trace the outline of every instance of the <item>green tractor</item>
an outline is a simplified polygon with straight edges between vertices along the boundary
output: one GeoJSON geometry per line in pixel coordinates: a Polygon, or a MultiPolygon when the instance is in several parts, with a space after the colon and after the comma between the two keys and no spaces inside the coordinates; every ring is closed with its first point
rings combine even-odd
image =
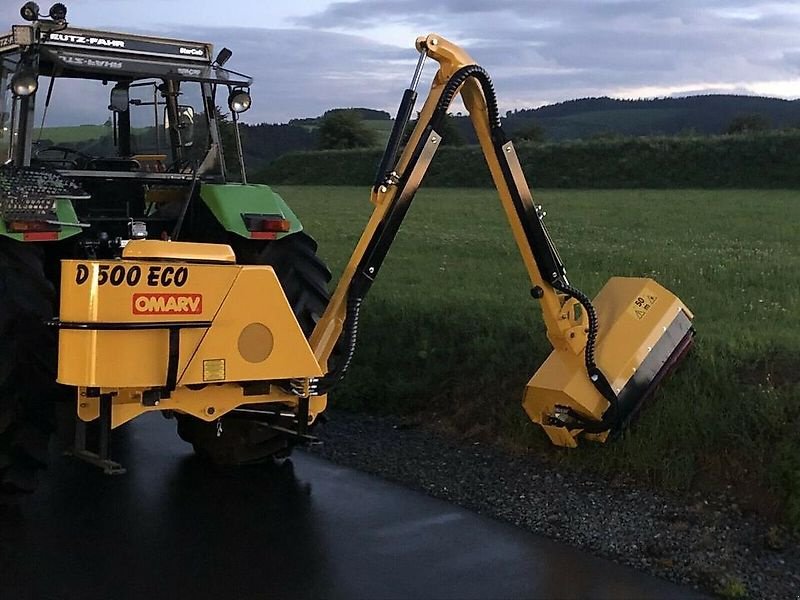
{"type": "MultiPolygon", "coordinates": [[[[237,116],[250,107],[250,78],[225,67],[232,54],[227,48],[214,55],[211,44],[72,28],[67,24],[64,4],[54,4],[45,17],[33,1],[21,7],[22,22],[0,39],[0,348],[0,497],[11,498],[35,488],[37,471],[45,466],[58,405],[64,405],[74,415],[75,390],[56,384],[58,331],[47,323],[58,315],[61,259],[117,258],[130,239],[148,238],[231,244],[239,263],[272,265],[303,329],[308,336],[327,304],[330,273],[316,255],[316,244],[284,201],[267,186],[247,184],[237,116]],[[227,103],[232,122],[227,121],[217,103],[227,103]]],[[[263,460],[288,452],[292,439],[265,425],[256,409],[228,423],[223,437],[214,425],[186,415],[176,415],[178,433],[201,455],[217,463],[236,464],[263,460]]]]}

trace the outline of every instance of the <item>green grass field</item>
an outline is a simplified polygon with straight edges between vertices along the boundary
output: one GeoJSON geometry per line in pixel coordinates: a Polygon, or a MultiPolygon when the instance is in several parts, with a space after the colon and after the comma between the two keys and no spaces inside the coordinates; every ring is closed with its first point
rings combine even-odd
{"type": "MultiPolygon", "coordinates": [[[[71,143],[98,139],[105,135],[111,135],[111,128],[100,125],[81,125],[79,126],[51,127],[45,127],[42,131],[41,137],[51,141],[55,144],[71,143]]],[[[37,139],[39,134],[37,128],[36,135],[37,139]]]]}
{"type": "MultiPolygon", "coordinates": [[[[549,352],[538,305],[529,295],[529,284],[493,190],[422,189],[364,307],[360,343],[349,378],[332,394],[333,405],[365,410],[413,414],[421,420],[435,420],[470,437],[494,438],[531,449],[569,467],[598,469],[675,490],[731,488],[745,506],[800,526],[800,318],[800,228],[800,193],[793,191],[548,191],[536,194],[548,213],[547,221],[573,283],[592,297],[611,275],[650,275],[679,295],[696,314],[697,346],[621,440],[602,446],[587,443],[572,451],[552,447],[519,407],[523,386],[549,352]]],[[[285,186],[278,188],[320,243],[320,252],[338,277],[371,210],[367,188],[285,186]]]]}

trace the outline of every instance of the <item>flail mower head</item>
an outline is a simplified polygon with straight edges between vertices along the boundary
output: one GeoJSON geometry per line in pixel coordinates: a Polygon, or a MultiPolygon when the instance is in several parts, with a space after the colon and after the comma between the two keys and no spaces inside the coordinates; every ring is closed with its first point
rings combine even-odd
{"type": "Polygon", "coordinates": [[[524,395],[523,406],[532,420],[541,425],[553,443],[561,446],[576,447],[578,435],[601,442],[622,429],[648,398],[662,379],[683,357],[693,341],[692,313],[675,295],[651,279],[615,277],[607,282],[593,302],[587,303],[586,310],[592,310],[597,334],[594,342],[590,331],[586,349],[579,352],[567,345],[558,345],[528,383],[524,395]]]}

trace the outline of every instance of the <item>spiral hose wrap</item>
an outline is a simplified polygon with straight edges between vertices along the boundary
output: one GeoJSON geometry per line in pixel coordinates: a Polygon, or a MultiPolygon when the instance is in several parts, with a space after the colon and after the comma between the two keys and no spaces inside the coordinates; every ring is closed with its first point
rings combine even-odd
{"type": "Polygon", "coordinates": [[[572,417],[581,422],[587,431],[605,431],[617,420],[618,410],[617,396],[606,377],[596,364],[595,358],[596,344],[599,327],[596,309],[589,298],[581,291],[568,284],[558,282],[553,285],[555,289],[577,300],[587,313],[588,323],[587,341],[584,350],[584,361],[587,373],[591,381],[595,387],[609,403],[609,409],[599,422],[589,421],[572,410],[568,411],[572,417]]]}
{"type": "Polygon", "coordinates": [[[337,358],[337,364],[333,369],[317,380],[315,388],[315,394],[326,394],[339,382],[344,378],[352,362],[355,353],[360,317],[360,312],[364,297],[349,296],[347,304],[346,315],[343,325],[343,330],[339,342],[343,347],[343,354],[337,358]]]}
{"type": "Polygon", "coordinates": [[[501,124],[496,95],[491,78],[486,70],[477,64],[465,66],[456,71],[447,83],[438,102],[432,120],[435,124],[446,115],[446,112],[459,89],[467,79],[471,77],[477,80],[480,84],[486,100],[490,123],[490,127],[494,130],[501,130],[501,124]]]}

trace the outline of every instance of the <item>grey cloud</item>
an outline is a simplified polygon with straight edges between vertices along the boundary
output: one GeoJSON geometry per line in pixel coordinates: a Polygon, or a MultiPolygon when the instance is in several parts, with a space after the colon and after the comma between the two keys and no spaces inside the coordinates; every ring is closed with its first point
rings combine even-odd
{"type": "Polygon", "coordinates": [[[443,0],[433,3],[421,0],[362,0],[353,2],[336,2],[321,12],[298,21],[309,26],[342,30],[364,28],[393,18],[420,27],[421,32],[434,29],[454,40],[464,39],[475,58],[494,73],[500,89],[508,89],[513,97],[537,103],[645,86],[676,86],[788,79],[797,75],[796,62],[787,58],[800,49],[797,33],[800,15],[791,5],[749,0],[672,0],[668,2],[588,0],[509,0],[491,3],[443,0]],[[562,74],[520,76],[520,74],[545,68],[562,74]]]}
{"type": "Polygon", "coordinates": [[[362,0],[353,2],[332,2],[326,9],[319,13],[296,19],[297,24],[316,28],[345,27],[363,28],[375,23],[388,22],[416,22],[421,18],[429,15],[464,14],[480,14],[495,13],[513,6],[515,2],[507,0],[496,0],[492,3],[481,0],[465,0],[428,3],[411,0],[362,0]]]}
{"type": "Polygon", "coordinates": [[[638,1],[558,0],[510,0],[490,2],[475,0],[365,0],[333,3],[325,11],[297,22],[317,31],[294,31],[269,42],[269,53],[284,65],[258,62],[259,42],[238,51],[260,81],[260,102],[269,101],[271,114],[309,114],[317,114],[329,106],[368,105],[392,110],[407,80],[414,51],[383,46],[357,36],[321,35],[320,30],[361,33],[367,28],[397,21],[411,26],[420,34],[435,30],[465,44],[470,53],[493,74],[503,108],[521,107],[585,96],[605,95],[642,86],[691,87],[705,91],[712,85],[797,77],[800,66],[800,40],[797,36],[799,14],[768,2],[705,0],[638,1]],[[297,45],[283,46],[282,38],[306,40],[315,47],[311,55],[296,54],[297,45]]]}
{"type": "Polygon", "coordinates": [[[690,19],[695,15],[711,11],[742,9],[758,10],[776,4],[769,0],[672,0],[665,2],[646,0],[536,0],[496,0],[490,3],[483,0],[442,0],[432,3],[427,0],[357,0],[345,2],[333,2],[321,12],[297,19],[299,24],[321,27],[337,27],[357,23],[362,25],[386,21],[392,19],[417,21],[423,18],[434,16],[455,17],[454,22],[477,15],[496,14],[525,19],[557,19],[565,23],[599,19],[604,20],[620,18],[676,18],[690,19]]]}
{"type": "MultiPolygon", "coordinates": [[[[229,46],[235,52],[230,66],[254,76],[254,106],[244,117],[247,122],[277,122],[296,117],[316,115],[333,106],[368,106],[393,111],[408,80],[416,56],[410,44],[402,48],[366,39],[384,23],[404,23],[420,34],[436,31],[456,41],[463,40],[470,53],[492,73],[504,110],[587,96],[605,95],[644,86],[685,87],[704,91],[716,84],[738,85],[747,81],[791,79],[800,76],[800,14],[773,3],[753,1],[691,0],[650,1],[624,0],[440,0],[434,3],[421,0],[361,0],[333,3],[320,13],[297,20],[296,29],[192,27],[191,37],[229,46]]],[[[17,9],[0,0],[0,22],[18,22],[17,9]]],[[[186,26],[165,23],[160,31],[144,32],[185,37],[186,26]]]]}
{"type": "MultiPolygon", "coordinates": [[[[398,102],[416,60],[416,52],[410,47],[405,49],[383,44],[354,35],[296,29],[221,28],[193,28],[193,37],[212,41],[218,49],[226,45],[235,52],[228,66],[254,77],[253,92],[253,107],[244,117],[247,122],[282,122],[294,117],[315,116],[332,107],[347,106],[363,106],[388,109],[398,102]]],[[[169,36],[180,36],[182,29],[166,27],[157,33],[169,36]]]]}
{"type": "MultiPolygon", "coordinates": [[[[243,120],[247,122],[284,122],[292,118],[317,115],[332,107],[347,106],[364,106],[387,109],[393,111],[411,74],[417,56],[411,44],[405,49],[373,41],[357,35],[304,29],[264,29],[253,27],[226,28],[192,26],[191,38],[213,42],[216,48],[229,47],[235,52],[229,66],[254,77],[252,109],[245,114],[243,120]]],[[[97,119],[97,107],[108,100],[100,96],[101,90],[86,103],[67,97],[67,86],[61,85],[57,89],[64,97],[61,103],[70,106],[69,111],[51,107],[48,123],[59,117],[64,124],[90,123],[97,119]]],[[[176,24],[166,24],[158,28],[139,29],[135,27],[124,27],[129,32],[181,38],[187,37],[187,27],[176,24]]],[[[0,0],[0,23],[19,23],[18,10],[0,0]]],[[[117,22],[104,27],[101,23],[95,28],[115,31],[122,29],[117,22]]],[[[224,97],[217,100],[224,105],[224,97]]]]}

